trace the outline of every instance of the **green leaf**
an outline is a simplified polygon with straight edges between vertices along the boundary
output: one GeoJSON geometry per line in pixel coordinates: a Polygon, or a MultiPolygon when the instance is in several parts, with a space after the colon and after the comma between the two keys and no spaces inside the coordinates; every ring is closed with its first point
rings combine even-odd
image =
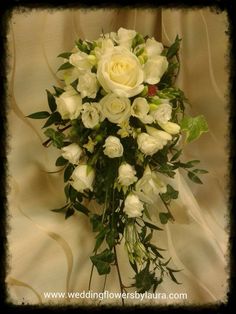
{"type": "Polygon", "coordinates": [[[39,111],[41,112],[36,112],[27,116],[28,118],[35,119],[44,119],[50,116],[50,113],[46,111],[39,111]]]}
{"type": "Polygon", "coordinates": [[[207,122],[204,116],[202,115],[198,115],[200,116],[192,117],[188,117],[186,116],[182,119],[181,124],[181,129],[186,132],[187,138],[186,136],[186,140],[188,143],[193,141],[200,137],[202,133],[206,132],[208,131],[208,127],[207,122]]]}
{"type": "Polygon", "coordinates": [[[55,164],[57,166],[63,166],[68,163],[68,160],[64,158],[61,156],[59,156],[56,161],[55,164]]]}
{"type": "Polygon", "coordinates": [[[71,63],[67,62],[63,64],[58,68],[57,73],[59,71],[68,69],[74,67],[71,63]]]}
{"type": "Polygon", "coordinates": [[[162,193],[161,196],[162,200],[166,203],[168,203],[173,199],[177,199],[178,197],[179,192],[172,187],[171,185],[167,184],[167,189],[166,193],[162,193]]]}
{"type": "Polygon", "coordinates": [[[191,172],[202,174],[204,174],[208,173],[208,171],[203,169],[195,169],[191,172]]]}
{"type": "Polygon", "coordinates": [[[115,229],[111,229],[107,234],[106,237],[106,241],[110,249],[111,249],[115,246],[117,237],[118,237],[118,234],[116,230],[115,229]]]}
{"type": "Polygon", "coordinates": [[[86,207],[82,204],[78,202],[75,202],[74,204],[74,208],[79,211],[83,213],[88,216],[89,212],[88,208],[86,207]]]}
{"type": "Polygon", "coordinates": [[[91,216],[90,221],[92,225],[93,232],[98,232],[102,226],[102,216],[101,216],[97,214],[93,214],[95,215],[91,216]]]}
{"type": "Polygon", "coordinates": [[[105,249],[104,251],[99,254],[90,257],[90,258],[95,267],[96,267],[99,274],[100,275],[106,274],[110,273],[110,265],[113,261],[114,262],[115,257],[113,251],[112,253],[109,249],[105,249]]]}
{"type": "Polygon", "coordinates": [[[55,129],[49,128],[45,131],[44,130],[44,134],[51,139],[54,146],[60,149],[61,148],[63,147],[65,135],[63,133],[53,130],[55,129]]]}
{"type": "Polygon", "coordinates": [[[69,200],[69,194],[70,184],[69,183],[64,187],[64,191],[67,201],[69,200]]]}
{"type": "Polygon", "coordinates": [[[53,112],[56,110],[57,106],[56,101],[55,103],[55,99],[54,97],[50,91],[46,90],[47,94],[47,98],[49,107],[52,113],[53,112]]]}
{"type": "Polygon", "coordinates": [[[177,151],[173,156],[170,161],[172,162],[178,159],[180,156],[182,152],[181,148],[180,150],[177,150],[177,151]]]}
{"type": "Polygon", "coordinates": [[[144,292],[149,290],[154,282],[155,274],[150,272],[149,269],[149,265],[147,262],[147,266],[141,271],[135,275],[135,286],[140,290],[137,292],[141,293],[145,293],[144,292]]]}
{"type": "Polygon", "coordinates": [[[76,191],[70,184],[69,193],[69,197],[72,203],[74,203],[76,199],[78,191],[77,193],[77,189],[76,191]]]}
{"type": "Polygon", "coordinates": [[[61,88],[54,86],[52,87],[54,88],[56,95],[56,97],[59,97],[63,92],[64,94],[64,90],[61,88]]]}
{"type": "Polygon", "coordinates": [[[69,59],[70,55],[71,57],[72,52],[65,52],[60,54],[56,57],[59,57],[69,59]]]}
{"type": "Polygon", "coordinates": [[[163,258],[163,256],[159,253],[158,248],[154,245],[150,243],[149,242],[149,246],[154,254],[158,257],[161,258],[163,258]]]}
{"type": "Polygon", "coordinates": [[[51,211],[56,212],[63,212],[65,209],[66,207],[67,209],[68,205],[67,203],[66,205],[60,208],[56,209],[52,209],[51,211]]]}
{"type": "Polygon", "coordinates": [[[70,207],[69,207],[67,211],[66,212],[65,219],[67,219],[74,214],[74,209],[70,207]]]}
{"type": "Polygon", "coordinates": [[[60,122],[61,120],[61,116],[59,112],[53,112],[42,128],[48,127],[49,126],[55,123],[56,122],[60,122]]]}
{"type": "Polygon", "coordinates": [[[74,166],[70,163],[69,163],[64,172],[64,182],[67,182],[70,178],[74,169],[74,166]]]}
{"type": "Polygon", "coordinates": [[[160,214],[159,212],[159,217],[162,224],[166,224],[172,217],[169,213],[161,212],[160,214]]]}
{"type": "Polygon", "coordinates": [[[202,184],[202,182],[198,176],[193,172],[189,171],[188,174],[189,179],[191,179],[194,183],[201,184],[202,184]]]}
{"type": "Polygon", "coordinates": [[[151,229],[162,231],[163,229],[159,227],[157,227],[157,226],[146,221],[143,221],[145,225],[151,229]]]}
{"type": "Polygon", "coordinates": [[[105,238],[106,233],[106,229],[105,228],[103,229],[98,233],[96,237],[96,241],[95,246],[93,252],[96,252],[99,248],[103,242],[105,238]]]}
{"type": "Polygon", "coordinates": [[[170,268],[166,267],[166,269],[167,269],[172,280],[173,281],[177,284],[181,284],[182,283],[178,282],[173,273],[174,272],[178,272],[181,270],[174,270],[170,268]]]}
{"type": "Polygon", "coordinates": [[[178,50],[179,50],[180,46],[181,39],[179,39],[178,34],[175,39],[175,41],[169,48],[166,55],[167,58],[170,59],[177,54],[178,50]]]}

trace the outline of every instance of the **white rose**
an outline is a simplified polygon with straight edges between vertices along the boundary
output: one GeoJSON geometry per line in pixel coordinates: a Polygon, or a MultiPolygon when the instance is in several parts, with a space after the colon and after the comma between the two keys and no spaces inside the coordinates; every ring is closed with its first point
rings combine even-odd
{"type": "Polygon", "coordinates": [[[92,191],[93,190],[92,185],[94,180],[95,174],[94,170],[89,166],[87,165],[78,165],[74,170],[71,177],[73,181],[71,181],[71,186],[79,192],[82,192],[87,189],[91,190],[92,191]]]}
{"type": "Polygon", "coordinates": [[[148,58],[151,58],[161,54],[163,50],[163,44],[157,41],[153,38],[148,38],[145,45],[146,51],[148,58]]]}
{"type": "Polygon", "coordinates": [[[62,148],[62,157],[66,159],[71,163],[74,164],[78,163],[79,160],[82,153],[82,148],[81,150],[80,146],[75,143],[73,143],[69,145],[62,148]]]}
{"type": "Polygon", "coordinates": [[[146,155],[151,155],[155,154],[158,150],[162,148],[162,147],[159,141],[155,138],[146,133],[140,133],[137,138],[138,148],[146,155]]]}
{"type": "Polygon", "coordinates": [[[91,57],[89,57],[89,55],[81,51],[78,51],[78,52],[71,54],[71,56],[69,58],[69,63],[70,63],[77,68],[80,73],[84,73],[84,72],[89,70],[92,68],[93,64],[91,57]]]}
{"type": "Polygon", "coordinates": [[[100,59],[103,54],[105,54],[114,48],[114,46],[113,41],[109,38],[100,38],[96,41],[97,45],[94,50],[95,55],[98,61],[100,59]]]}
{"type": "Polygon", "coordinates": [[[126,120],[130,117],[130,108],[131,108],[129,99],[125,97],[118,97],[114,94],[109,94],[102,98],[100,102],[102,114],[111,122],[114,123],[121,123],[126,120]]]}
{"type": "Polygon", "coordinates": [[[134,96],[138,94],[143,90],[144,86],[142,85],[144,76],[142,68],[140,63],[137,57],[127,49],[125,47],[117,46],[110,50],[102,56],[98,63],[97,76],[100,83],[106,92],[108,93],[112,92],[122,97],[130,97],[134,96]]]}
{"type": "Polygon", "coordinates": [[[119,45],[122,46],[126,47],[126,48],[130,49],[132,44],[133,39],[136,35],[136,31],[132,30],[129,30],[121,27],[117,32],[118,36],[119,45]]]}
{"type": "Polygon", "coordinates": [[[97,79],[96,74],[88,71],[89,72],[87,72],[79,77],[79,81],[77,87],[78,91],[81,93],[81,97],[84,98],[84,97],[95,98],[99,87],[97,79]]]}
{"type": "Polygon", "coordinates": [[[123,186],[128,186],[132,184],[137,181],[137,177],[135,176],[136,172],[134,168],[134,167],[127,163],[122,163],[124,164],[121,164],[118,170],[118,182],[123,186]]]}
{"type": "Polygon", "coordinates": [[[159,193],[164,193],[167,191],[166,184],[159,178],[157,173],[151,170],[149,166],[147,166],[141,179],[139,179],[135,186],[135,192],[139,197],[142,201],[151,204],[153,204],[156,200],[159,193]]]}
{"type": "Polygon", "coordinates": [[[76,119],[79,115],[81,111],[82,107],[82,101],[81,96],[73,89],[71,89],[63,93],[58,97],[56,99],[57,109],[58,111],[61,115],[62,119],[76,119]]]}
{"type": "Polygon", "coordinates": [[[154,57],[147,60],[147,61],[144,65],[144,81],[148,83],[149,84],[157,84],[160,80],[163,75],[166,71],[168,67],[168,62],[166,57],[157,55],[157,56],[154,57]]]}
{"type": "Polygon", "coordinates": [[[106,138],[105,143],[103,147],[104,147],[104,154],[111,158],[114,158],[119,157],[123,155],[123,147],[120,141],[120,139],[114,136],[110,136],[106,138]]]}
{"type": "Polygon", "coordinates": [[[164,131],[156,129],[156,128],[148,126],[146,126],[146,129],[148,134],[156,139],[160,146],[160,150],[161,149],[166,145],[168,141],[172,139],[172,136],[168,133],[164,131]]]}
{"type": "Polygon", "coordinates": [[[158,122],[158,123],[161,127],[164,130],[168,133],[174,135],[179,133],[180,131],[180,126],[178,124],[171,122],[167,121],[169,122],[163,123],[158,122]]]}
{"type": "Polygon", "coordinates": [[[142,216],[142,212],[144,209],[143,204],[140,200],[138,196],[134,194],[130,194],[126,197],[125,201],[124,212],[129,216],[127,217],[133,218],[142,216]]]}
{"type": "Polygon", "coordinates": [[[100,115],[99,110],[98,103],[87,103],[83,104],[81,119],[82,118],[83,123],[86,128],[93,128],[97,125],[99,124],[100,119],[100,115]]]}
{"type": "Polygon", "coordinates": [[[151,114],[153,118],[154,118],[156,122],[166,123],[167,122],[171,119],[172,109],[171,105],[170,105],[166,103],[161,103],[163,104],[158,105],[155,110],[151,111],[151,114]]]}
{"type": "Polygon", "coordinates": [[[150,107],[146,99],[141,97],[136,97],[138,98],[135,98],[131,107],[131,115],[138,118],[141,121],[145,124],[148,124],[153,122],[153,117],[149,115],[148,114],[150,107]]]}

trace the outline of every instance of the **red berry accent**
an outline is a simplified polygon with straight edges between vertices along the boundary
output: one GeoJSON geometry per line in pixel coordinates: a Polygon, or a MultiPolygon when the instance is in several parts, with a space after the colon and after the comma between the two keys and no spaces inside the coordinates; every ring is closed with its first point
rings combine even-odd
{"type": "Polygon", "coordinates": [[[157,90],[158,90],[156,85],[148,85],[148,96],[155,96],[157,92],[157,90]]]}

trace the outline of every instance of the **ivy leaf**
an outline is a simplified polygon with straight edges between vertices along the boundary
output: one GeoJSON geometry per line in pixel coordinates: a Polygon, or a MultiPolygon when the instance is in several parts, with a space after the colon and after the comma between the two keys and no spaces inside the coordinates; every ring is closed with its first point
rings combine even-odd
{"type": "Polygon", "coordinates": [[[65,52],[60,54],[56,57],[66,58],[64,59],[69,59],[70,55],[71,57],[72,52],[65,52]]]}
{"type": "Polygon", "coordinates": [[[167,184],[167,189],[166,193],[161,194],[161,198],[162,198],[164,202],[168,203],[173,199],[177,199],[178,197],[179,192],[172,187],[171,185],[167,184]]]}
{"type": "Polygon", "coordinates": [[[97,232],[99,231],[101,226],[102,226],[102,224],[101,219],[102,221],[102,216],[97,214],[94,214],[90,219],[90,221],[92,225],[93,232],[97,232]]]}
{"type": "Polygon", "coordinates": [[[72,173],[74,169],[74,167],[70,162],[69,164],[66,168],[64,172],[64,182],[67,182],[69,180],[72,173]]]}
{"type": "Polygon", "coordinates": [[[198,176],[193,172],[189,171],[188,174],[189,179],[191,179],[194,183],[201,184],[202,184],[202,182],[198,176]]]}
{"type": "Polygon", "coordinates": [[[67,162],[68,164],[68,160],[66,159],[61,156],[59,156],[56,161],[55,164],[57,166],[64,166],[67,162]]]}
{"type": "Polygon", "coordinates": [[[114,262],[115,257],[113,251],[112,253],[109,249],[105,249],[104,251],[99,254],[90,257],[90,258],[94,266],[96,267],[99,274],[100,275],[106,274],[110,273],[110,265],[113,261],[114,262]]]}
{"type": "Polygon", "coordinates": [[[49,128],[44,132],[45,135],[51,139],[54,146],[60,149],[61,148],[62,148],[64,143],[63,142],[63,141],[65,137],[66,136],[62,133],[54,130],[55,129],[49,128]]]}
{"type": "Polygon", "coordinates": [[[141,293],[145,293],[144,292],[149,290],[154,282],[155,274],[150,272],[149,269],[149,263],[147,263],[147,266],[141,271],[135,275],[135,286],[140,290],[137,292],[141,293]]]}
{"type": "Polygon", "coordinates": [[[181,124],[181,129],[186,132],[187,137],[186,138],[186,142],[191,142],[195,140],[201,136],[201,134],[208,131],[208,127],[207,122],[204,116],[202,115],[198,115],[200,116],[192,117],[188,117],[186,116],[182,119],[181,124]]]}
{"type": "Polygon", "coordinates": [[[58,68],[57,73],[59,71],[68,69],[74,67],[71,63],[67,62],[63,64],[58,68]]]}
{"type": "Polygon", "coordinates": [[[48,127],[49,126],[55,123],[56,122],[60,122],[61,120],[61,116],[59,112],[53,112],[42,128],[48,127]]]}
{"type": "Polygon", "coordinates": [[[159,217],[162,224],[166,224],[172,217],[169,213],[161,212],[160,214],[159,212],[159,217]]]}
{"type": "Polygon", "coordinates": [[[98,250],[105,238],[106,232],[107,231],[104,227],[97,235],[96,237],[96,241],[95,246],[93,252],[96,252],[98,250]]]}
{"type": "Polygon", "coordinates": [[[83,213],[88,216],[89,212],[88,208],[83,205],[79,202],[75,202],[74,204],[74,208],[79,211],[83,213]]]}
{"type": "Polygon", "coordinates": [[[50,113],[46,111],[39,111],[41,112],[36,112],[27,116],[28,118],[35,119],[44,119],[50,116],[50,113]]]}
{"type": "Polygon", "coordinates": [[[109,231],[106,236],[106,241],[110,249],[111,249],[115,246],[117,237],[118,237],[118,234],[116,230],[114,229],[113,229],[109,231]]]}
{"type": "Polygon", "coordinates": [[[67,211],[66,212],[65,219],[67,219],[74,214],[74,209],[70,207],[69,207],[67,211]]]}

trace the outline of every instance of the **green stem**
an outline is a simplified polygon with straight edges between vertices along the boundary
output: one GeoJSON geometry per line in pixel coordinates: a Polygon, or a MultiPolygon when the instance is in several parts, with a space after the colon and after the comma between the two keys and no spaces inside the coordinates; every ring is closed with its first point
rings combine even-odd
{"type": "Polygon", "coordinates": [[[117,270],[119,281],[120,288],[121,294],[122,307],[123,305],[124,307],[124,300],[122,296],[124,290],[124,286],[121,279],[120,271],[117,257],[116,246],[114,246],[115,261],[115,265],[117,270]]]}

